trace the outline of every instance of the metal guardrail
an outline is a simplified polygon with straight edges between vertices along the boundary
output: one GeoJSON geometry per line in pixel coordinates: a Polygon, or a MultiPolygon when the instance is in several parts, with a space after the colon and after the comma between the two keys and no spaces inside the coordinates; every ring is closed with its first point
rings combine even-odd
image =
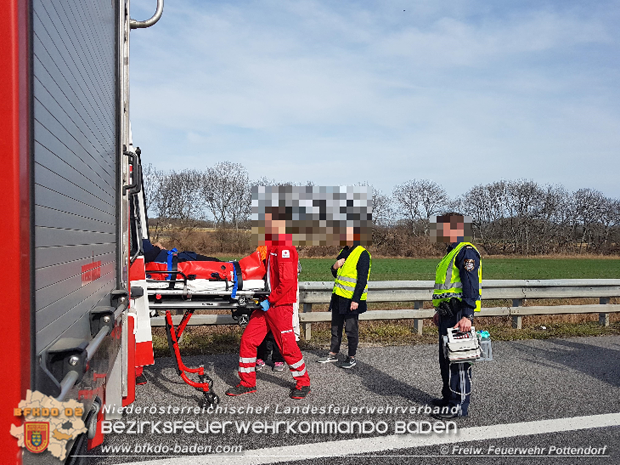
{"type": "MultiPolygon", "coordinates": [[[[522,317],[526,315],[542,315],[599,313],[599,321],[602,325],[609,326],[609,313],[620,312],[620,304],[608,304],[611,297],[620,297],[620,279],[567,279],[563,280],[483,280],[482,300],[510,299],[513,305],[507,307],[482,308],[476,317],[497,316],[511,316],[513,320],[513,327],[520,329],[522,325],[522,317]],[[598,298],[600,304],[539,306],[522,306],[524,299],[561,299],[564,298],[598,298]]],[[[371,281],[369,284],[368,303],[403,302],[411,302],[413,308],[398,310],[370,310],[360,316],[360,320],[414,319],[414,329],[422,335],[423,320],[433,317],[434,309],[422,309],[423,302],[432,300],[433,281],[371,281]]],[[[305,340],[311,339],[311,324],[315,322],[324,322],[331,321],[331,312],[312,312],[313,304],[329,304],[334,282],[300,282],[300,323],[304,326],[305,340]]],[[[230,315],[194,315],[191,324],[196,325],[227,324],[236,324],[230,315]]],[[[162,317],[151,319],[152,326],[164,326],[162,317]]]]}

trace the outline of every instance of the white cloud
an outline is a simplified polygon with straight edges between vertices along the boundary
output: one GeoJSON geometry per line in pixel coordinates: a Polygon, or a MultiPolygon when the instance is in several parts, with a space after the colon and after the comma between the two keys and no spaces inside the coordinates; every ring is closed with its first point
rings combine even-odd
{"type": "MultiPolygon", "coordinates": [[[[602,3],[588,9],[567,2],[553,9],[553,3],[538,2],[479,6],[479,2],[370,2],[286,1],[208,2],[168,1],[161,22],[152,28],[132,32],[132,118],[135,140],[159,168],[202,167],[225,159],[245,164],[254,178],[266,175],[277,179],[332,184],[368,181],[388,192],[393,185],[415,177],[437,180],[454,196],[475,184],[506,178],[528,177],[541,182],[563,183],[568,188],[597,187],[609,195],[620,196],[620,189],[610,173],[620,170],[618,125],[620,121],[618,78],[619,9],[612,3],[602,3]],[[466,177],[455,166],[470,166],[466,177]]],[[[151,15],[151,0],[132,0],[133,18],[151,15]]]]}

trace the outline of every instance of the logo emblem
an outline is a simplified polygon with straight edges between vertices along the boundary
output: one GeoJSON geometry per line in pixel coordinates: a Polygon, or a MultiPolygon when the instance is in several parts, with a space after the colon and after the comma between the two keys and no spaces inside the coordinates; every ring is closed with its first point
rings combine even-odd
{"type": "Polygon", "coordinates": [[[24,444],[27,449],[28,450],[33,453],[41,453],[47,449],[49,442],[49,436],[50,428],[49,422],[24,422],[25,432],[24,444]]]}
{"type": "Polygon", "coordinates": [[[465,259],[464,262],[464,269],[470,272],[474,270],[475,266],[475,261],[472,259],[465,259]]]}
{"type": "Polygon", "coordinates": [[[24,447],[32,453],[41,453],[47,450],[52,455],[61,461],[65,460],[71,440],[75,440],[79,435],[87,432],[87,428],[82,419],[84,412],[84,405],[72,399],[65,402],[60,402],[54,398],[43,394],[38,391],[27,390],[26,399],[19,402],[18,407],[13,409],[13,416],[23,421],[21,425],[10,424],[10,434],[18,440],[18,447],[24,447]]]}
{"type": "Polygon", "coordinates": [[[290,258],[290,251],[285,249],[286,250],[282,250],[282,258],[290,258]]]}

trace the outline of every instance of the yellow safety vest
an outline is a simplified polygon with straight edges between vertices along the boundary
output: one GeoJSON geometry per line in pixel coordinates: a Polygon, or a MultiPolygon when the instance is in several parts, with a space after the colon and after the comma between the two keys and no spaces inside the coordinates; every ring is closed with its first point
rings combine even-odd
{"type": "MultiPolygon", "coordinates": [[[[357,282],[357,264],[361,255],[366,249],[358,245],[350,254],[345,261],[344,265],[337,270],[337,274],[334,285],[333,293],[338,295],[347,299],[352,299],[357,282]]],[[[361,296],[361,300],[365,301],[367,298],[368,285],[367,283],[361,296]]],[[[367,280],[369,279],[371,266],[371,259],[369,265],[367,280]]]]}
{"type": "MultiPolygon", "coordinates": [[[[455,298],[462,302],[462,284],[460,276],[460,271],[455,262],[456,257],[462,248],[466,246],[471,246],[476,252],[480,259],[480,254],[474,245],[468,242],[460,242],[443,258],[436,268],[436,273],[435,284],[433,294],[433,303],[434,307],[438,307],[441,302],[455,298]]],[[[481,261],[478,269],[479,295],[476,301],[475,311],[479,312],[481,308],[481,292],[482,280],[481,261]]]]}

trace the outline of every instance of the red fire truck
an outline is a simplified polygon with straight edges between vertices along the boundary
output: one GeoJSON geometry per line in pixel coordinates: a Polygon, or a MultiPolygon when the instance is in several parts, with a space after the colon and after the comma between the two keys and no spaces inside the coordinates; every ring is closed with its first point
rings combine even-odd
{"type": "Polygon", "coordinates": [[[129,0],[7,0],[0,2],[0,107],[2,114],[0,129],[1,210],[5,276],[2,365],[3,369],[0,408],[0,447],[3,463],[49,463],[49,455],[25,453],[9,433],[11,425],[20,423],[13,410],[31,389],[61,401],[73,399],[85,405],[82,419],[89,431],[67,443],[68,463],[81,451],[99,445],[103,439],[100,429],[104,404],[127,405],[134,400],[136,368],[154,363],[148,320],[141,326],[129,283],[132,258],[130,218],[131,202],[140,187],[138,172],[139,153],[131,144],[129,117],[129,46],[131,29],[149,27],[162,15],[163,0],[157,0],[156,14],[147,21],[130,20],[129,0]]]}

